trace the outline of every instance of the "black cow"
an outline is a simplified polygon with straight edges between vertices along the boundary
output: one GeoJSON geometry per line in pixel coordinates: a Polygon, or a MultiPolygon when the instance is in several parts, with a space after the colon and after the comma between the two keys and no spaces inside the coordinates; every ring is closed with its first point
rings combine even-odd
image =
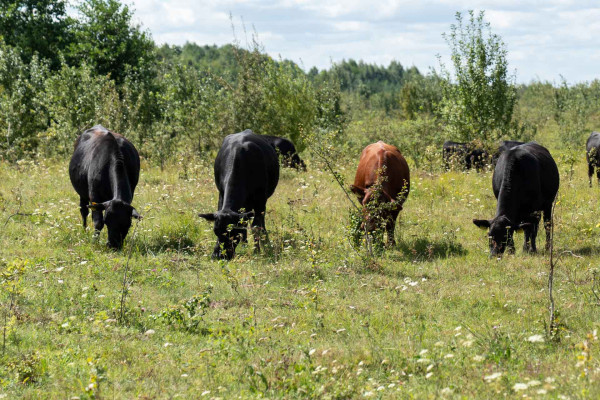
{"type": "Polygon", "coordinates": [[[267,199],[273,194],[278,183],[279,175],[279,163],[277,154],[272,146],[261,135],[257,135],[248,129],[243,132],[229,135],[224,140],[215,160],[214,166],[215,182],[219,191],[218,212],[198,215],[203,218],[214,222],[214,232],[217,237],[217,241],[212,256],[216,258],[232,259],[238,242],[246,240],[247,219],[254,217],[252,224],[256,251],[260,251],[260,235],[265,231],[265,214],[267,199]]]}
{"type": "Polygon", "coordinates": [[[443,159],[445,167],[448,171],[453,163],[459,163],[464,168],[468,170],[475,166],[477,172],[485,166],[489,157],[488,153],[484,149],[478,148],[469,143],[465,143],[450,141],[443,142],[443,159]]]}
{"type": "Polygon", "coordinates": [[[494,154],[492,158],[492,164],[494,168],[497,163],[498,159],[503,152],[517,146],[525,143],[525,142],[510,140],[505,140],[501,142],[501,143],[494,154]]]}
{"type": "Polygon", "coordinates": [[[546,231],[546,249],[550,248],[551,240],[552,208],[559,186],[559,173],[555,162],[548,150],[534,141],[511,148],[502,153],[495,168],[493,176],[493,188],[494,194],[498,201],[496,215],[492,220],[473,220],[474,224],[482,228],[490,228],[488,233],[491,255],[502,254],[507,248],[514,253],[513,234],[515,230],[523,229],[525,233],[524,250],[528,252],[536,252],[536,239],[540,217],[540,211],[543,212],[544,224],[546,231]]]}
{"type": "Polygon", "coordinates": [[[600,183],[600,132],[592,132],[587,141],[586,146],[586,157],[588,165],[588,172],[589,182],[590,188],[592,185],[592,175],[594,174],[594,170],[596,167],[596,173],[599,185],[600,183]]]}
{"type": "Polygon", "coordinates": [[[92,215],[96,237],[106,223],[108,231],[108,247],[120,249],[131,225],[131,218],[140,218],[139,214],[131,204],[133,199],[135,188],[139,180],[140,164],[139,154],[133,145],[122,135],[110,131],[100,125],[96,125],[79,136],[75,142],[74,151],[69,167],[69,173],[72,184],[80,198],[80,210],[85,230],[87,223],[88,208],[92,210],[92,215]]]}
{"type": "Polygon", "coordinates": [[[306,171],[306,166],[303,160],[301,160],[299,156],[293,143],[289,140],[285,138],[276,136],[264,135],[260,135],[265,139],[271,144],[282,158],[282,162],[283,166],[300,170],[306,171]]]}

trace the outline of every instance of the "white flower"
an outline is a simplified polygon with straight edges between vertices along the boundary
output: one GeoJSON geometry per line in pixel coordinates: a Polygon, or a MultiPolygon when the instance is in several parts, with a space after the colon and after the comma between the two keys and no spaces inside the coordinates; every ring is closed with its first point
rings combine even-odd
{"type": "Polygon", "coordinates": [[[314,349],[312,349],[309,351],[309,355],[311,356],[317,351],[314,349]]]}
{"type": "Polygon", "coordinates": [[[484,379],[486,382],[490,382],[500,377],[502,374],[501,372],[497,372],[490,375],[485,376],[484,379]]]}
{"type": "Polygon", "coordinates": [[[529,337],[526,339],[528,342],[537,343],[541,343],[545,342],[543,335],[537,334],[538,335],[533,335],[529,337]]]}
{"type": "Polygon", "coordinates": [[[147,330],[144,334],[144,335],[149,336],[155,334],[155,331],[152,329],[147,330]]]}
{"type": "Polygon", "coordinates": [[[537,380],[532,380],[528,382],[528,386],[530,387],[537,386],[541,384],[541,382],[537,380]]]}
{"type": "Polygon", "coordinates": [[[528,387],[528,385],[524,383],[517,383],[513,386],[513,390],[518,391],[522,390],[526,390],[528,387]]]}

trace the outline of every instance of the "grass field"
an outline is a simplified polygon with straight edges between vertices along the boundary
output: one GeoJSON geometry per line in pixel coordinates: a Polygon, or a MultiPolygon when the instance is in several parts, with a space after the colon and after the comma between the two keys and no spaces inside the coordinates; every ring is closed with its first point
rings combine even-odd
{"type": "MultiPolygon", "coordinates": [[[[411,191],[396,231],[398,244],[370,263],[349,244],[348,233],[349,203],[331,176],[308,160],[308,173],[284,170],[274,196],[268,201],[266,221],[272,247],[256,256],[249,245],[238,248],[238,256],[228,264],[209,259],[215,241],[211,225],[195,216],[199,212],[216,211],[217,197],[210,159],[183,159],[162,171],[144,162],[134,204],[145,218],[133,225],[122,253],[106,250],[106,232],[94,243],[91,231],[82,230],[76,195],[69,182],[66,161],[24,162],[17,165],[0,164],[0,255],[2,272],[0,325],[6,333],[0,368],[0,398],[326,398],[497,398],[501,397],[600,398],[600,345],[596,333],[600,325],[600,285],[595,278],[600,264],[600,187],[588,188],[583,152],[570,180],[566,165],[560,163],[561,185],[555,220],[555,253],[565,253],[558,262],[554,292],[560,325],[556,337],[547,337],[549,254],[523,255],[521,234],[516,235],[517,252],[500,260],[488,258],[486,234],[471,223],[472,218],[492,218],[496,203],[491,188],[491,173],[429,172],[412,169],[411,191]],[[126,298],[122,301],[124,273],[131,279],[126,298]]],[[[337,162],[350,183],[359,155],[337,162]]],[[[544,249],[544,234],[539,234],[538,249],[544,249]]]]}

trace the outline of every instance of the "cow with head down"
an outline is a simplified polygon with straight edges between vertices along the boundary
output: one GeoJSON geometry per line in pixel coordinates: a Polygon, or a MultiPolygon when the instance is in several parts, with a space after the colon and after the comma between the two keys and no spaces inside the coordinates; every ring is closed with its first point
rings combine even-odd
{"type": "Polygon", "coordinates": [[[385,230],[387,234],[387,245],[395,245],[394,233],[396,220],[410,191],[410,174],[408,164],[396,146],[379,141],[368,146],[362,151],[353,186],[351,184],[351,191],[357,195],[359,201],[363,206],[364,220],[363,227],[368,233],[376,229],[378,225],[385,224],[385,230]],[[373,203],[383,211],[375,216],[369,209],[373,203]]]}
{"type": "Polygon", "coordinates": [[[274,192],[279,180],[279,162],[277,153],[271,145],[262,136],[254,134],[251,130],[226,136],[215,160],[214,167],[215,182],[219,193],[218,208],[217,212],[200,214],[198,216],[214,223],[213,230],[218,239],[212,254],[213,258],[231,259],[239,242],[246,240],[248,219],[253,218],[252,223],[256,251],[260,251],[260,236],[266,232],[265,223],[265,214],[267,200],[274,192]]]}
{"type": "Polygon", "coordinates": [[[281,158],[282,166],[299,170],[306,171],[306,165],[304,161],[300,158],[297,152],[295,145],[289,140],[285,138],[276,136],[266,135],[260,135],[271,144],[281,158]]]}
{"type": "Polygon", "coordinates": [[[543,214],[546,237],[546,249],[550,248],[551,244],[552,214],[553,203],[559,188],[560,181],[558,168],[553,158],[547,149],[534,141],[509,148],[501,153],[493,173],[492,186],[494,194],[497,199],[496,216],[492,219],[474,219],[473,223],[477,226],[488,231],[490,255],[501,255],[506,251],[514,253],[514,246],[513,235],[515,231],[524,230],[525,237],[523,251],[533,253],[537,251],[536,240],[541,214],[543,214]]]}
{"type": "Polygon", "coordinates": [[[131,142],[121,135],[110,131],[98,124],[92,128],[87,130],[77,138],[73,154],[69,166],[69,173],[72,184],[80,198],[80,211],[85,229],[87,225],[87,217],[91,209],[95,232],[97,237],[106,224],[108,232],[108,246],[115,249],[120,249],[131,225],[131,218],[141,218],[132,204],[135,189],[139,179],[140,165],[140,159],[137,151],[131,142]]]}

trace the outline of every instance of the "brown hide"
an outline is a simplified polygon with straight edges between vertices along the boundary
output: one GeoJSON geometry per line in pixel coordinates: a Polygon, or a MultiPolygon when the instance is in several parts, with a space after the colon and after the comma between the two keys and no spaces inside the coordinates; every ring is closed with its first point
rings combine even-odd
{"type": "Polygon", "coordinates": [[[354,182],[351,189],[357,196],[363,206],[367,204],[372,198],[372,186],[376,183],[379,173],[383,174],[381,180],[383,192],[380,201],[388,202],[392,201],[397,202],[397,207],[391,211],[385,216],[388,220],[388,242],[393,243],[393,228],[395,221],[410,190],[410,176],[408,164],[400,152],[395,146],[379,141],[379,142],[369,145],[362,151],[354,182]]]}

